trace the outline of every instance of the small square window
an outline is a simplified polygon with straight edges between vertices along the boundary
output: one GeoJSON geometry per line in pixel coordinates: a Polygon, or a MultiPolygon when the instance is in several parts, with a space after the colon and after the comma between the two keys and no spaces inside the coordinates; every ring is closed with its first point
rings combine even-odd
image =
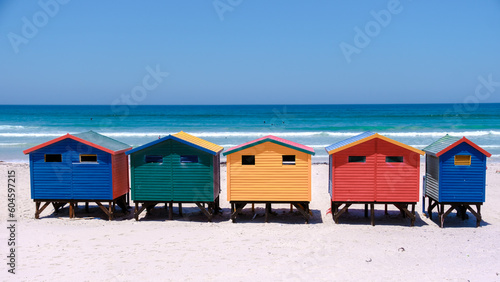
{"type": "Polygon", "coordinates": [[[365,163],[366,161],[366,156],[349,156],[348,158],[348,162],[353,163],[365,163]]]}
{"type": "Polygon", "coordinates": [[[197,155],[184,155],[180,156],[180,162],[183,163],[197,163],[199,162],[198,157],[197,155]]]}
{"type": "Polygon", "coordinates": [[[458,166],[470,166],[471,164],[471,156],[469,155],[456,155],[454,161],[455,165],[458,166]]]}
{"type": "Polygon", "coordinates": [[[60,154],[45,154],[45,162],[62,162],[62,155],[60,154]]]}
{"type": "Polygon", "coordinates": [[[163,163],[163,156],[159,155],[145,155],[145,162],[148,163],[163,163]]]}
{"type": "Polygon", "coordinates": [[[386,162],[389,163],[402,163],[404,160],[403,156],[386,156],[386,162]]]}
{"type": "Polygon", "coordinates": [[[282,158],[282,164],[285,165],[294,165],[296,164],[295,159],[295,155],[283,155],[282,158]]]}
{"type": "Polygon", "coordinates": [[[95,162],[93,163],[97,162],[97,155],[93,154],[95,155],[80,155],[80,161],[81,163],[88,162],[95,162]]]}
{"type": "Polygon", "coordinates": [[[242,165],[255,165],[255,155],[242,155],[242,165]]]}

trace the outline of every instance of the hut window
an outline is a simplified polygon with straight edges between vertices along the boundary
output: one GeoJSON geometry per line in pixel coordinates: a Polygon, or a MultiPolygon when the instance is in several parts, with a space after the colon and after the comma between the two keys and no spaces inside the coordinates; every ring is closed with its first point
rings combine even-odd
{"type": "Polygon", "coordinates": [[[62,155],[60,154],[45,154],[45,162],[62,162],[62,155]]]}
{"type": "Polygon", "coordinates": [[[366,156],[349,156],[348,158],[348,162],[353,163],[365,163],[366,161],[366,156]]]}
{"type": "Polygon", "coordinates": [[[88,162],[95,162],[93,163],[97,162],[97,155],[93,154],[95,155],[80,155],[80,161],[81,163],[88,162]]]}
{"type": "Polygon", "coordinates": [[[145,155],[145,162],[148,163],[163,163],[163,156],[159,155],[145,155]]]}
{"type": "Polygon", "coordinates": [[[472,165],[471,164],[471,156],[469,155],[456,155],[454,161],[455,165],[468,166],[472,165]]]}
{"type": "Polygon", "coordinates": [[[242,165],[255,165],[255,155],[242,155],[242,165]]]}
{"type": "Polygon", "coordinates": [[[198,157],[197,155],[182,155],[180,158],[180,162],[183,163],[197,163],[199,162],[198,157]]]}
{"type": "Polygon", "coordinates": [[[386,162],[389,163],[402,163],[404,159],[403,156],[386,156],[386,162]]]}
{"type": "Polygon", "coordinates": [[[282,164],[285,165],[294,165],[296,164],[295,159],[295,155],[283,155],[282,158],[282,164]]]}

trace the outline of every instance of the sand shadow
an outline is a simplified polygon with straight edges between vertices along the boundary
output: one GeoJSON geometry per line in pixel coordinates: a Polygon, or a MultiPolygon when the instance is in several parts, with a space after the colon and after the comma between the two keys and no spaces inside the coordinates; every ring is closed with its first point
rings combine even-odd
{"type": "MultiPolygon", "coordinates": [[[[387,215],[384,210],[374,210],[374,220],[375,226],[379,225],[386,226],[406,226],[410,227],[411,221],[407,216],[403,217],[399,210],[388,210],[387,215]]],[[[371,225],[370,213],[368,213],[368,217],[365,216],[364,208],[348,208],[350,209],[339,217],[339,224],[360,225],[371,225]]],[[[415,222],[413,227],[421,227],[429,225],[423,220],[417,211],[415,214],[415,222]]],[[[331,214],[329,214],[332,221],[333,221],[331,214]]]]}
{"type": "MultiPolygon", "coordinates": [[[[182,209],[182,215],[180,212],[178,205],[176,204],[173,205],[173,216],[172,220],[169,220],[168,204],[157,204],[148,214],[145,210],[140,216],[138,221],[159,221],[163,222],[168,221],[178,221],[201,222],[209,222],[208,218],[197,206],[189,204],[183,204],[182,209]]],[[[230,217],[224,218],[224,213],[221,214],[217,214],[212,217],[212,222],[216,223],[228,220],[230,217]]],[[[133,218],[133,211],[132,213],[132,220],[133,218]]]]}
{"type": "MultiPolygon", "coordinates": [[[[88,213],[85,208],[85,204],[81,203],[75,207],[75,217],[71,220],[91,220],[95,219],[108,221],[109,219],[108,215],[96,204],[89,203],[88,213]]],[[[40,219],[49,218],[61,219],[64,218],[70,219],[69,216],[69,205],[67,204],[61,207],[56,211],[51,205],[44,210],[40,216],[40,219]]],[[[133,210],[130,206],[126,212],[124,212],[117,206],[114,213],[114,218],[111,220],[116,220],[118,221],[133,218],[133,210]]],[[[107,205],[104,206],[107,207],[107,205]]]]}
{"type": "MultiPolygon", "coordinates": [[[[467,216],[468,218],[464,220],[460,217],[456,215],[455,211],[446,216],[444,222],[444,228],[462,228],[466,227],[471,228],[476,228],[476,219],[472,213],[468,212],[467,211],[467,216]]],[[[432,219],[427,218],[427,220],[431,221],[436,224],[436,226],[440,227],[440,220],[437,212],[433,212],[432,215],[432,219]]],[[[482,227],[491,225],[491,224],[483,219],[482,219],[479,227],[482,227]]]]}
{"type": "MultiPolygon", "coordinates": [[[[303,215],[298,211],[294,208],[291,213],[289,208],[272,208],[272,211],[269,215],[268,223],[293,224],[305,224],[305,219],[303,215]]],[[[251,208],[244,208],[240,214],[239,213],[236,219],[236,223],[265,223],[265,207],[256,207],[253,213],[251,208]]],[[[311,209],[312,216],[310,216],[309,220],[309,224],[316,224],[323,223],[320,210],[311,209]]],[[[230,210],[228,210],[228,216],[229,214],[228,220],[230,220],[230,210]]]]}

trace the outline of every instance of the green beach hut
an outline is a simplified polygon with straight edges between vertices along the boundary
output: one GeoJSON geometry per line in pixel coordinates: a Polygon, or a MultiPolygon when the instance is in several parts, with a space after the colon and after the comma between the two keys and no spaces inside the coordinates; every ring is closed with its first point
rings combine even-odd
{"type": "Polygon", "coordinates": [[[182,214],[182,203],[195,203],[211,221],[213,214],[217,213],[219,209],[220,177],[220,153],[224,148],[217,145],[181,131],[175,134],[167,136],[133,149],[126,153],[130,155],[131,175],[131,193],[132,199],[135,203],[135,219],[138,220],[139,215],[145,209],[149,211],[161,202],[169,205],[169,219],[173,218],[173,203],[179,203],[179,213],[182,214]],[[142,204],[141,209],[138,204],[142,204]],[[204,207],[206,203],[208,208],[204,207]]]}

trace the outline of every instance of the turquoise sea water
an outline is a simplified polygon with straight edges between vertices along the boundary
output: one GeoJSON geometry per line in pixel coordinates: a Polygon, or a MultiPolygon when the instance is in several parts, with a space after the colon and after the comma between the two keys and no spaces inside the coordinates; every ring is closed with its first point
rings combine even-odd
{"type": "Polygon", "coordinates": [[[23,150],[67,133],[77,133],[89,130],[93,130],[134,146],[139,146],[163,136],[182,130],[228,148],[259,137],[271,134],[313,147],[316,152],[313,161],[320,162],[327,161],[327,155],[323,147],[368,130],[373,131],[421,149],[447,133],[458,136],[465,136],[493,154],[492,161],[500,161],[500,104],[480,104],[474,105],[452,104],[431,104],[429,105],[268,105],[206,106],[142,106],[117,108],[110,106],[0,106],[0,161],[28,162],[28,158],[22,154],[23,150]]]}

